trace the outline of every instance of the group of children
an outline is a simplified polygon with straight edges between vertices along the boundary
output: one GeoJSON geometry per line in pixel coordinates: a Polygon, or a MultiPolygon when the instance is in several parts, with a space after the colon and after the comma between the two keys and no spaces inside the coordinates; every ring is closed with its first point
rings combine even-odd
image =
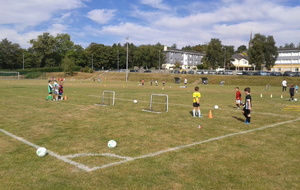
{"type": "MultiPolygon", "coordinates": [[[[236,94],[236,105],[239,110],[241,105],[245,106],[244,107],[242,112],[246,119],[245,122],[245,124],[250,124],[251,115],[252,105],[252,100],[250,92],[252,90],[248,87],[244,89],[245,97],[245,101],[244,105],[242,102],[242,98],[240,90],[239,92],[239,87],[237,87],[235,88],[236,94]]],[[[202,117],[201,113],[200,104],[201,93],[199,92],[199,88],[197,85],[194,90],[196,91],[193,94],[193,117],[196,117],[196,111],[198,115],[198,117],[202,117]]]]}
{"type": "Polygon", "coordinates": [[[56,101],[65,99],[63,97],[63,86],[61,81],[59,85],[56,80],[48,80],[48,96],[46,97],[46,101],[50,100],[51,101],[56,101]],[[52,83],[53,81],[53,85],[52,83]]]}

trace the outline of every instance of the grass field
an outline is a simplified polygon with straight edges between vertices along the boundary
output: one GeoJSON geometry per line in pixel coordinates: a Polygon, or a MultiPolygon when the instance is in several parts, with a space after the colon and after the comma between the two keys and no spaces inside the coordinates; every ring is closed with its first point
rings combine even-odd
{"type": "MultiPolygon", "coordinates": [[[[65,94],[69,99],[65,101],[45,101],[47,94],[47,80],[0,80],[1,101],[0,144],[0,189],[165,189],[300,189],[300,116],[300,101],[294,102],[288,101],[288,92],[281,93],[281,86],[273,86],[269,91],[265,90],[265,80],[251,87],[253,103],[251,125],[246,125],[241,111],[235,108],[235,87],[237,82],[233,80],[232,85],[200,85],[202,118],[195,118],[191,116],[193,85],[189,84],[187,88],[180,88],[180,84],[173,84],[169,78],[166,87],[145,85],[141,87],[136,80],[125,82],[117,80],[112,80],[108,77],[100,83],[89,80],[81,80],[67,81],[64,85],[65,94]],[[167,94],[169,98],[169,111],[158,114],[141,111],[148,108],[151,94],[167,94]],[[103,90],[116,91],[116,102],[114,106],[95,106],[100,103],[103,90]],[[34,153],[39,146],[45,147],[50,151],[46,157],[39,157],[34,153]],[[107,147],[107,142],[111,139],[118,141],[118,147],[111,149],[107,147]],[[212,110],[213,118],[208,118],[208,112],[212,110]],[[218,105],[219,109],[215,110],[213,105],[218,105]],[[198,124],[203,127],[198,130],[198,124]],[[136,104],[132,100],[139,100],[136,104]]],[[[240,89],[247,87],[241,83],[240,89]]],[[[295,98],[300,98],[298,93],[295,98]]]]}

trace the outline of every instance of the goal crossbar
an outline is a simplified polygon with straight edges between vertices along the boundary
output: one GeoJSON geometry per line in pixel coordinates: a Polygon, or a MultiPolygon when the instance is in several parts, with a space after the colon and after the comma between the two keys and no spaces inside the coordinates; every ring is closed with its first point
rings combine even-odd
{"type": "Polygon", "coordinates": [[[107,93],[111,93],[112,95],[112,104],[109,105],[114,105],[115,103],[115,91],[103,91],[102,98],[102,103],[104,106],[105,102],[105,94],[107,93]]]}
{"type": "Polygon", "coordinates": [[[153,97],[157,96],[161,97],[165,97],[165,103],[162,104],[165,104],[165,112],[168,112],[168,95],[166,94],[151,94],[150,98],[149,109],[149,110],[144,109],[141,111],[145,111],[155,113],[160,113],[162,112],[154,111],[153,108],[153,102],[154,104],[153,100],[153,97]]]}

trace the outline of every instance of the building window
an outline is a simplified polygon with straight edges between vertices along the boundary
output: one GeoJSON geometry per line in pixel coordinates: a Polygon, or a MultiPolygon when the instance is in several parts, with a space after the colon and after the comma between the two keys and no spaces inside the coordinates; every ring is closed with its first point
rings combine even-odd
{"type": "Polygon", "coordinates": [[[295,68],[295,72],[299,72],[299,68],[295,68]]]}

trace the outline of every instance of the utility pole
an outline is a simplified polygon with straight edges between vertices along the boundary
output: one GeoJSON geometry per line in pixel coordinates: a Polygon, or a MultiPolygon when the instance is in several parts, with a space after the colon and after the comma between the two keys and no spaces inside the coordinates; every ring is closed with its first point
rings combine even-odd
{"type": "Polygon", "coordinates": [[[128,44],[129,36],[127,36],[126,39],[127,47],[126,60],[126,83],[128,80],[128,44]]]}

